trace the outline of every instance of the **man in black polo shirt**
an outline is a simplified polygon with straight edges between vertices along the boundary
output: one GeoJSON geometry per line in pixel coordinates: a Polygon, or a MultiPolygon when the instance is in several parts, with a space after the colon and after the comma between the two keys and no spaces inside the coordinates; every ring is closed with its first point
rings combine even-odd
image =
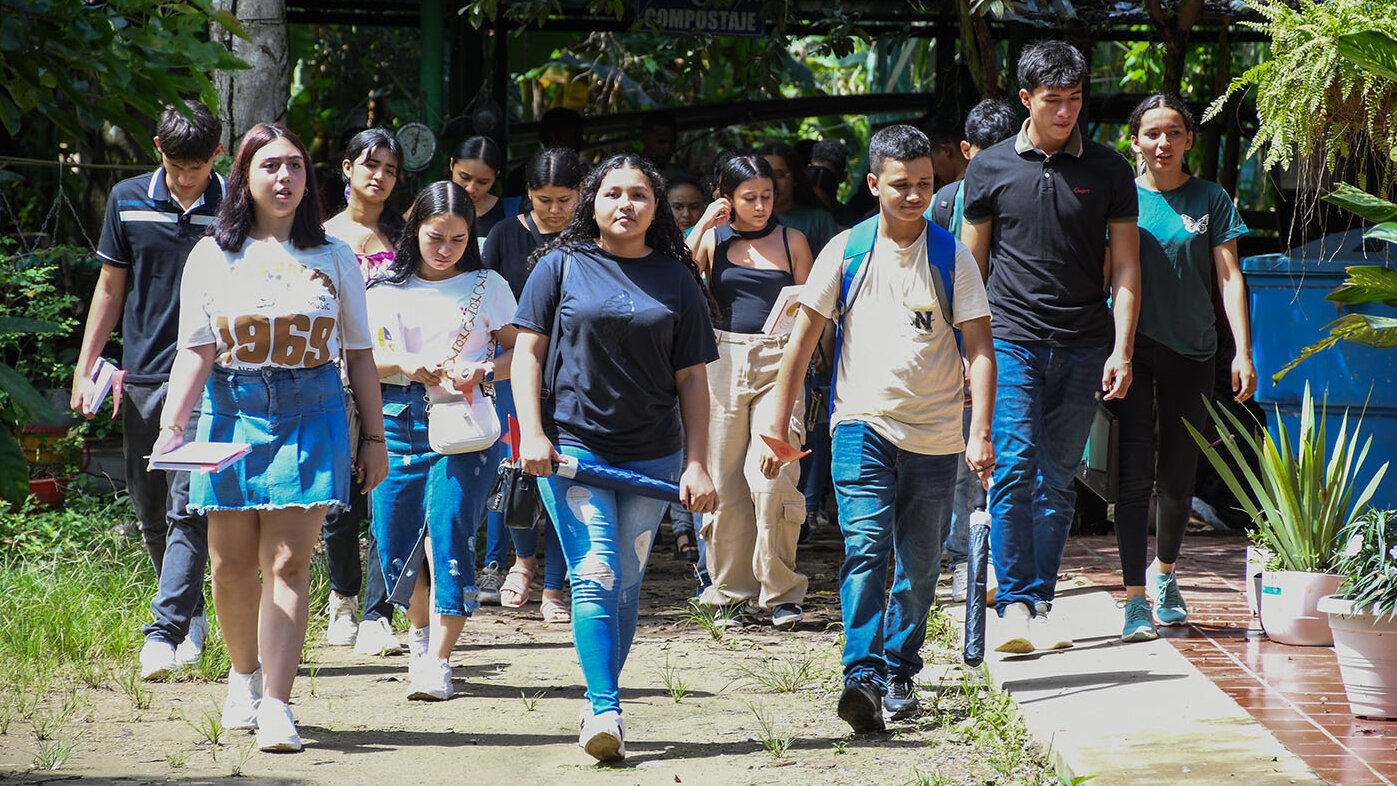
{"type": "Polygon", "coordinates": [[[121,181],[110,193],[98,249],[103,265],[91,304],[73,382],[71,407],[80,414],[91,374],[120,316],[122,327],[122,368],[126,373],[121,398],[127,487],[160,585],[152,602],[153,622],[144,628],[146,640],[139,659],[142,679],[157,679],[198,659],[207,633],[202,586],[208,551],[206,518],[187,512],[188,473],[147,472],[147,458],[159,432],[158,424],[176,348],[180,284],[186,257],[212,221],[223,195],[223,178],[211,173],[214,160],[222,153],[220,124],[202,103],[187,101],[184,111],[170,106],[160,116],[154,140],[163,164],[155,172],[121,181]]]}
{"type": "Polygon", "coordinates": [[[962,238],[981,266],[993,315],[999,384],[992,435],[998,462],[990,495],[991,549],[999,583],[995,605],[1000,617],[993,635],[999,651],[1022,652],[1071,646],[1071,639],[1048,621],[1061,558],[1074,511],[1073,479],[1090,427],[1099,390],[1107,399],[1123,397],[1129,387],[1139,284],[1137,197],[1130,166],[1116,151],[1083,138],[1077,125],[1088,69],[1080,52],[1062,41],[1045,41],[1027,48],[1018,63],[1019,96],[1030,115],[1017,136],[990,147],[971,160],[966,173],[962,238]],[[1110,306],[1104,272],[1108,239],[1111,257],[1110,306]]]}

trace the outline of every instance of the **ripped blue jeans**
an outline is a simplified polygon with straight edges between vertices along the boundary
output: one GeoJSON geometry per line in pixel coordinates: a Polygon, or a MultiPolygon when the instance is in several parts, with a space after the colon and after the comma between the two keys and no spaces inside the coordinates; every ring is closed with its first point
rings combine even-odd
{"type": "MultiPolygon", "coordinates": [[[[541,497],[557,529],[568,568],[572,593],[572,627],[575,647],[594,713],[620,710],[619,677],[634,637],[638,614],[639,590],[653,541],[667,504],[663,501],[600,489],[555,476],[540,483],[541,497]]],[[[612,463],[582,448],[562,446],[558,450],[567,456],[605,464],[672,481],[679,479],[683,458],[682,451],[659,459],[612,463]]]]}
{"type": "Polygon", "coordinates": [[[444,455],[431,451],[428,441],[425,389],[419,382],[404,386],[383,384],[383,407],[389,466],[387,478],[372,492],[372,533],[376,541],[391,601],[404,606],[424,565],[423,536],[430,536],[432,563],[430,567],[433,611],[440,614],[464,616],[478,608],[474,543],[476,530],[495,479],[499,456],[499,444],[478,452],[444,455]]]}

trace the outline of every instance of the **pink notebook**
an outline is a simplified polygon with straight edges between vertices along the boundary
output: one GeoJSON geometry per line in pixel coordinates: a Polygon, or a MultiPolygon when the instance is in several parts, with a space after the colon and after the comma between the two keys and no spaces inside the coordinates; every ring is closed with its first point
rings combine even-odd
{"type": "Polygon", "coordinates": [[[157,470],[180,471],[218,472],[238,461],[250,452],[251,446],[245,443],[194,442],[185,444],[174,450],[154,458],[150,464],[151,469],[157,470]]]}

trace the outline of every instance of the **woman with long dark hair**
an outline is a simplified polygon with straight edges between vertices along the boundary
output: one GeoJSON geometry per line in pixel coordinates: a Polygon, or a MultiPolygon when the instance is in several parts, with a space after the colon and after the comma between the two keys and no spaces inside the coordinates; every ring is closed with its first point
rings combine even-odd
{"type": "MultiPolygon", "coordinates": [[[[531,257],[541,246],[557,237],[573,218],[585,169],[574,150],[567,148],[547,148],[534,155],[526,166],[526,184],[530,211],[498,224],[487,239],[482,254],[485,267],[500,272],[508,282],[516,297],[521,295],[529,274],[531,257]]],[[[538,529],[509,529],[516,557],[500,588],[500,605],[509,608],[521,608],[529,601],[530,583],[538,571],[538,529]]],[[[555,527],[546,519],[540,522],[544,531],[545,569],[540,611],[545,622],[563,624],[570,621],[570,611],[565,601],[567,573],[555,527]]],[[[516,414],[512,389],[507,381],[495,386],[497,404],[501,420],[516,414]]],[[[490,527],[505,528],[500,514],[492,513],[488,515],[490,527]]],[[[499,569],[494,563],[487,563],[485,570],[499,569]]]]}
{"type": "MultiPolygon", "coordinates": [[[[327,606],[326,639],[332,645],[353,646],[359,654],[382,655],[401,653],[402,645],[392,630],[393,607],[388,601],[375,539],[369,538],[368,581],[364,582],[364,565],[360,560],[360,533],[368,512],[368,496],[352,492],[350,507],[328,514],[323,529],[326,561],[331,586],[327,606]],[[358,617],[358,594],[362,583],[365,591],[363,618],[358,617]]],[[[392,263],[394,249],[405,223],[398,211],[386,207],[397,182],[402,154],[400,142],[385,128],[372,128],[359,132],[347,143],[341,161],[341,177],[346,186],[347,208],[324,223],[326,235],[344,241],[354,252],[365,282],[392,263]]]]}
{"type": "Polygon", "coordinates": [[[707,471],[708,395],[705,365],[718,357],[711,328],[712,306],[664,195],[664,182],[649,162],[635,155],[614,155],[585,179],[575,217],[529,276],[514,323],[520,328],[514,378],[521,429],[521,460],[524,471],[541,476],[541,496],[559,534],[571,578],[574,643],[588,690],[578,743],[597,760],[617,760],[625,755],[618,680],[635,632],[641,579],[666,502],[602,489],[552,475],[554,463],[566,457],[602,463],[678,483],[682,502],[693,512],[711,512],[717,499],[707,471]],[[545,384],[551,395],[540,398],[545,384]],[[546,365],[553,375],[543,380],[546,365]]]}
{"type": "Polygon", "coordinates": [[[820,251],[839,230],[830,210],[825,207],[808,180],[806,159],[790,146],[777,141],[762,146],[757,152],[772,166],[777,195],[774,207],[776,219],[783,225],[801,231],[805,236],[813,253],[817,256],[820,251]]]}
{"type": "MultiPolygon", "coordinates": [[[[814,259],[803,234],[773,221],[774,206],[780,195],[768,160],[742,151],[721,157],[713,175],[718,197],[690,237],[696,264],[707,277],[721,313],[716,332],[720,359],[708,369],[713,431],[709,459],[719,497],[717,511],[705,519],[702,534],[707,547],[707,566],[713,583],[699,596],[702,603],[726,606],[754,605],[766,611],[776,627],[792,627],[801,621],[807,578],[796,570],[797,543],[805,516],[804,498],[798,488],[799,462],[787,463],[775,479],[767,479],[759,465],[763,444],[759,437],[771,421],[776,377],[787,336],[765,334],[764,327],[784,288],[805,283],[814,259]]],[[[792,417],[788,441],[801,445],[804,429],[801,420],[792,417]]]]}
{"type": "Polygon", "coordinates": [[[469,614],[479,606],[475,572],[474,535],[495,476],[498,443],[480,450],[446,455],[432,451],[428,436],[429,407],[483,395],[497,377],[508,378],[516,330],[510,323],[516,303],[504,278],[482,266],[475,237],[474,205],[468,194],[454,183],[442,181],[428,186],[414,200],[391,267],[369,287],[368,299],[378,372],[383,381],[383,408],[388,449],[393,458],[388,476],[373,498],[373,534],[378,543],[386,579],[396,601],[406,593],[395,588],[412,588],[406,611],[412,627],[409,633],[409,699],[446,700],[453,695],[449,657],[469,614]]]}
{"type": "Polygon", "coordinates": [[[1175,95],[1160,93],[1143,100],[1129,116],[1130,145],[1144,165],[1138,178],[1141,281],[1140,311],[1133,358],[1133,382],[1125,397],[1105,402],[1118,419],[1119,487],[1115,524],[1127,598],[1122,640],[1135,641],[1157,638],[1156,625],[1184,625],[1189,615],[1174,573],[1191,507],[1198,450],[1183,423],[1202,429],[1206,415],[1202,400],[1212,395],[1218,339],[1212,299],[1213,279],[1217,283],[1236,350],[1231,362],[1231,389],[1237,401],[1246,401],[1256,389],[1245,288],[1238,265],[1236,239],[1248,232],[1230,198],[1220,186],[1190,176],[1184,169],[1185,158],[1194,141],[1194,121],[1189,108],[1175,95]],[[1148,590],[1146,564],[1150,493],[1156,492],[1156,557],[1148,590]]]}
{"type": "Polygon", "coordinates": [[[495,185],[501,178],[505,164],[504,156],[498,144],[489,136],[473,136],[461,142],[449,160],[448,170],[452,181],[467,191],[471,198],[476,211],[477,241],[480,245],[497,224],[519,213],[521,201],[518,197],[500,198],[493,193],[495,185]]]}
{"type": "Polygon", "coordinates": [[[376,486],[387,473],[381,409],[362,281],[353,252],[343,243],[325,236],[307,150],[298,138],[283,126],[258,124],[245,133],[230,174],[226,194],[209,236],[196,244],[186,264],[182,283],[179,344],[154,456],[182,445],[188,414],[204,390],[197,437],[200,442],[249,443],[252,453],[222,472],[191,474],[190,508],[207,514],[215,605],[232,665],[221,724],[226,728],[256,728],[259,749],[295,752],[303,747],[287,703],[307,631],[309,560],[327,510],[348,504],[351,468],[345,397],[336,361],[344,357],[363,423],[357,470],[365,493],[376,486]]]}

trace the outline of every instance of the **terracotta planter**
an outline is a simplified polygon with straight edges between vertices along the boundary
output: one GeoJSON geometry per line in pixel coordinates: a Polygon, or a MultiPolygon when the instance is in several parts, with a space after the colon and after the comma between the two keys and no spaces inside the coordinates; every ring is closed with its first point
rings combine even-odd
{"type": "Polygon", "coordinates": [[[29,484],[29,491],[41,508],[48,509],[55,509],[61,506],[64,500],[64,491],[58,479],[54,478],[44,478],[40,479],[30,479],[29,484]]]}
{"type": "Polygon", "coordinates": [[[1317,608],[1319,600],[1338,591],[1341,578],[1335,574],[1292,571],[1268,571],[1263,571],[1260,601],[1260,617],[1263,629],[1268,637],[1278,643],[1303,646],[1328,646],[1334,644],[1327,615],[1320,613],[1317,608]]]}
{"type": "Polygon", "coordinates": [[[1333,635],[1335,650],[1351,711],[1354,715],[1379,719],[1397,719],[1397,618],[1376,616],[1373,608],[1357,608],[1348,600],[1328,595],[1319,602],[1319,610],[1327,614],[1333,635]]]}

